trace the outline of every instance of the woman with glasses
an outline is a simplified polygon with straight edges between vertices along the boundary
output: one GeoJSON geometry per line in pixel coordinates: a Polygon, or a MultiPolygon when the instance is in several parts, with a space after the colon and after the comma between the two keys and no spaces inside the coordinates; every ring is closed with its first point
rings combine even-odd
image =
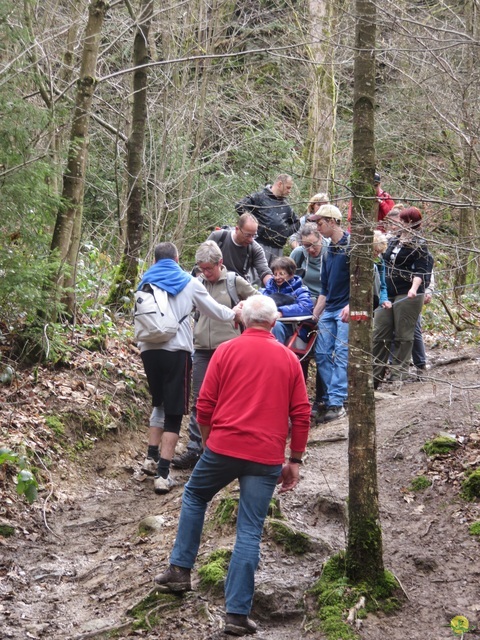
{"type": "MultiPolygon", "coordinates": [[[[316,223],[307,223],[300,229],[300,245],[292,251],[291,256],[297,266],[296,274],[302,278],[303,283],[308,289],[314,306],[320,293],[321,285],[321,270],[323,259],[327,252],[330,241],[322,236],[318,230],[316,223]]],[[[317,371],[316,376],[316,385],[315,398],[312,403],[312,415],[316,414],[323,397],[324,391],[321,379],[317,371]]],[[[304,372],[306,378],[308,374],[309,359],[305,359],[302,363],[302,367],[304,372]]],[[[320,207],[316,207],[317,212],[320,207]]]]}
{"type": "Polygon", "coordinates": [[[306,223],[300,231],[300,245],[292,251],[290,256],[296,264],[297,268],[296,274],[301,277],[304,285],[308,288],[314,304],[320,293],[321,284],[320,279],[321,269],[323,257],[327,252],[329,241],[321,235],[317,228],[317,225],[312,223],[306,223]]]}

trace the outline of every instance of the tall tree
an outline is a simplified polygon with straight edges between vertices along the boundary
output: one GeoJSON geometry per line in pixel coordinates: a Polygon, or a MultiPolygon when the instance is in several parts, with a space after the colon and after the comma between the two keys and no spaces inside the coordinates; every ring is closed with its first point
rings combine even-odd
{"type": "Polygon", "coordinates": [[[132,120],[131,132],[127,144],[127,158],[126,162],[128,190],[127,201],[127,226],[124,252],[115,283],[110,292],[108,304],[117,304],[126,297],[137,279],[139,258],[143,234],[143,220],[142,203],[144,195],[143,182],[145,138],[145,130],[147,118],[147,99],[148,67],[144,67],[149,62],[149,35],[153,12],[153,0],[141,0],[139,17],[134,37],[133,54],[133,87],[132,120]]]}
{"type": "Polygon", "coordinates": [[[109,4],[104,0],[92,0],[89,7],[89,14],[85,32],[81,66],[77,87],[74,113],[70,136],[67,165],[63,177],[62,203],[58,211],[50,250],[58,253],[62,264],[70,267],[70,274],[65,281],[60,276],[58,283],[70,286],[73,290],[68,293],[66,301],[69,313],[74,314],[74,293],[76,260],[80,241],[86,165],[90,114],[96,82],[96,68],[102,27],[109,4]]]}
{"type": "Polygon", "coordinates": [[[383,575],[382,537],[379,516],[376,458],[376,440],[375,413],[371,354],[372,339],[373,273],[372,236],[376,210],[373,185],[375,166],[374,128],[376,13],[375,3],[368,0],[356,0],[353,125],[353,166],[351,183],[354,196],[353,207],[351,245],[350,285],[349,380],[349,403],[352,408],[349,414],[349,523],[346,562],[347,575],[353,583],[364,581],[375,584],[383,575]]]}
{"type": "Polygon", "coordinates": [[[333,32],[336,13],[336,4],[331,0],[309,0],[309,6],[311,19],[309,25],[311,45],[306,49],[313,63],[310,67],[312,80],[309,115],[309,132],[307,141],[308,163],[314,191],[332,192],[332,180],[335,172],[334,139],[338,88],[334,69],[335,49],[329,37],[333,32]]]}

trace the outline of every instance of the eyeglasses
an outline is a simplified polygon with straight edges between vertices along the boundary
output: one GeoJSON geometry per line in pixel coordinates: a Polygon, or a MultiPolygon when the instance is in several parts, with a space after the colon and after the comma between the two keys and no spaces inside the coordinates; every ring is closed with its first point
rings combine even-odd
{"type": "Polygon", "coordinates": [[[198,270],[202,272],[203,273],[212,273],[218,265],[220,263],[217,263],[212,266],[206,267],[199,267],[201,266],[197,265],[198,270]]]}
{"type": "Polygon", "coordinates": [[[256,233],[247,233],[242,230],[243,229],[238,228],[238,229],[243,236],[248,239],[254,239],[258,237],[258,234],[256,233]]]}
{"type": "Polygon", "coordinates": [[[321,244],[320,241],[318,241],[314,243],[308,243],[303,242],[301,243],[302,245],[305,249],[309,249],[313,247],[319,246],[321,244]]]}

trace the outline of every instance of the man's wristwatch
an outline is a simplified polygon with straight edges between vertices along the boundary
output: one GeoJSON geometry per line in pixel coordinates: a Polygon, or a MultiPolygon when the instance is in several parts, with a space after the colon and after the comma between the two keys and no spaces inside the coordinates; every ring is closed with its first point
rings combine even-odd
{"type": "Polygon", "coordinates": [[[290,457],[289,460],[290,463],[300,464],[304,464],[303,463],[302,459],[298,458],[290,457]]]}

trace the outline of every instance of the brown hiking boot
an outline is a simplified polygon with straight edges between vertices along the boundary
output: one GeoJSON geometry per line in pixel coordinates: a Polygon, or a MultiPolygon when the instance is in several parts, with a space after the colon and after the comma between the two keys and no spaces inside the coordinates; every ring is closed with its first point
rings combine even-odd
{"type": "Polygon", "coordinates": [[[225,620],[225,628],[224,630],[227,635],[242,636],[249,634],[255,634],[257,631],[257,626],[247,615],[235,614],[228,614],[227,612],[225,620]]]}
{"type": "Polygon", "coordinates": [[[192,590],[191,583],[190,569],[173,565],[169,565],[168,569],[162,574],[154,578],[155,585],[158,591],[179,593],[192,590]]]}

